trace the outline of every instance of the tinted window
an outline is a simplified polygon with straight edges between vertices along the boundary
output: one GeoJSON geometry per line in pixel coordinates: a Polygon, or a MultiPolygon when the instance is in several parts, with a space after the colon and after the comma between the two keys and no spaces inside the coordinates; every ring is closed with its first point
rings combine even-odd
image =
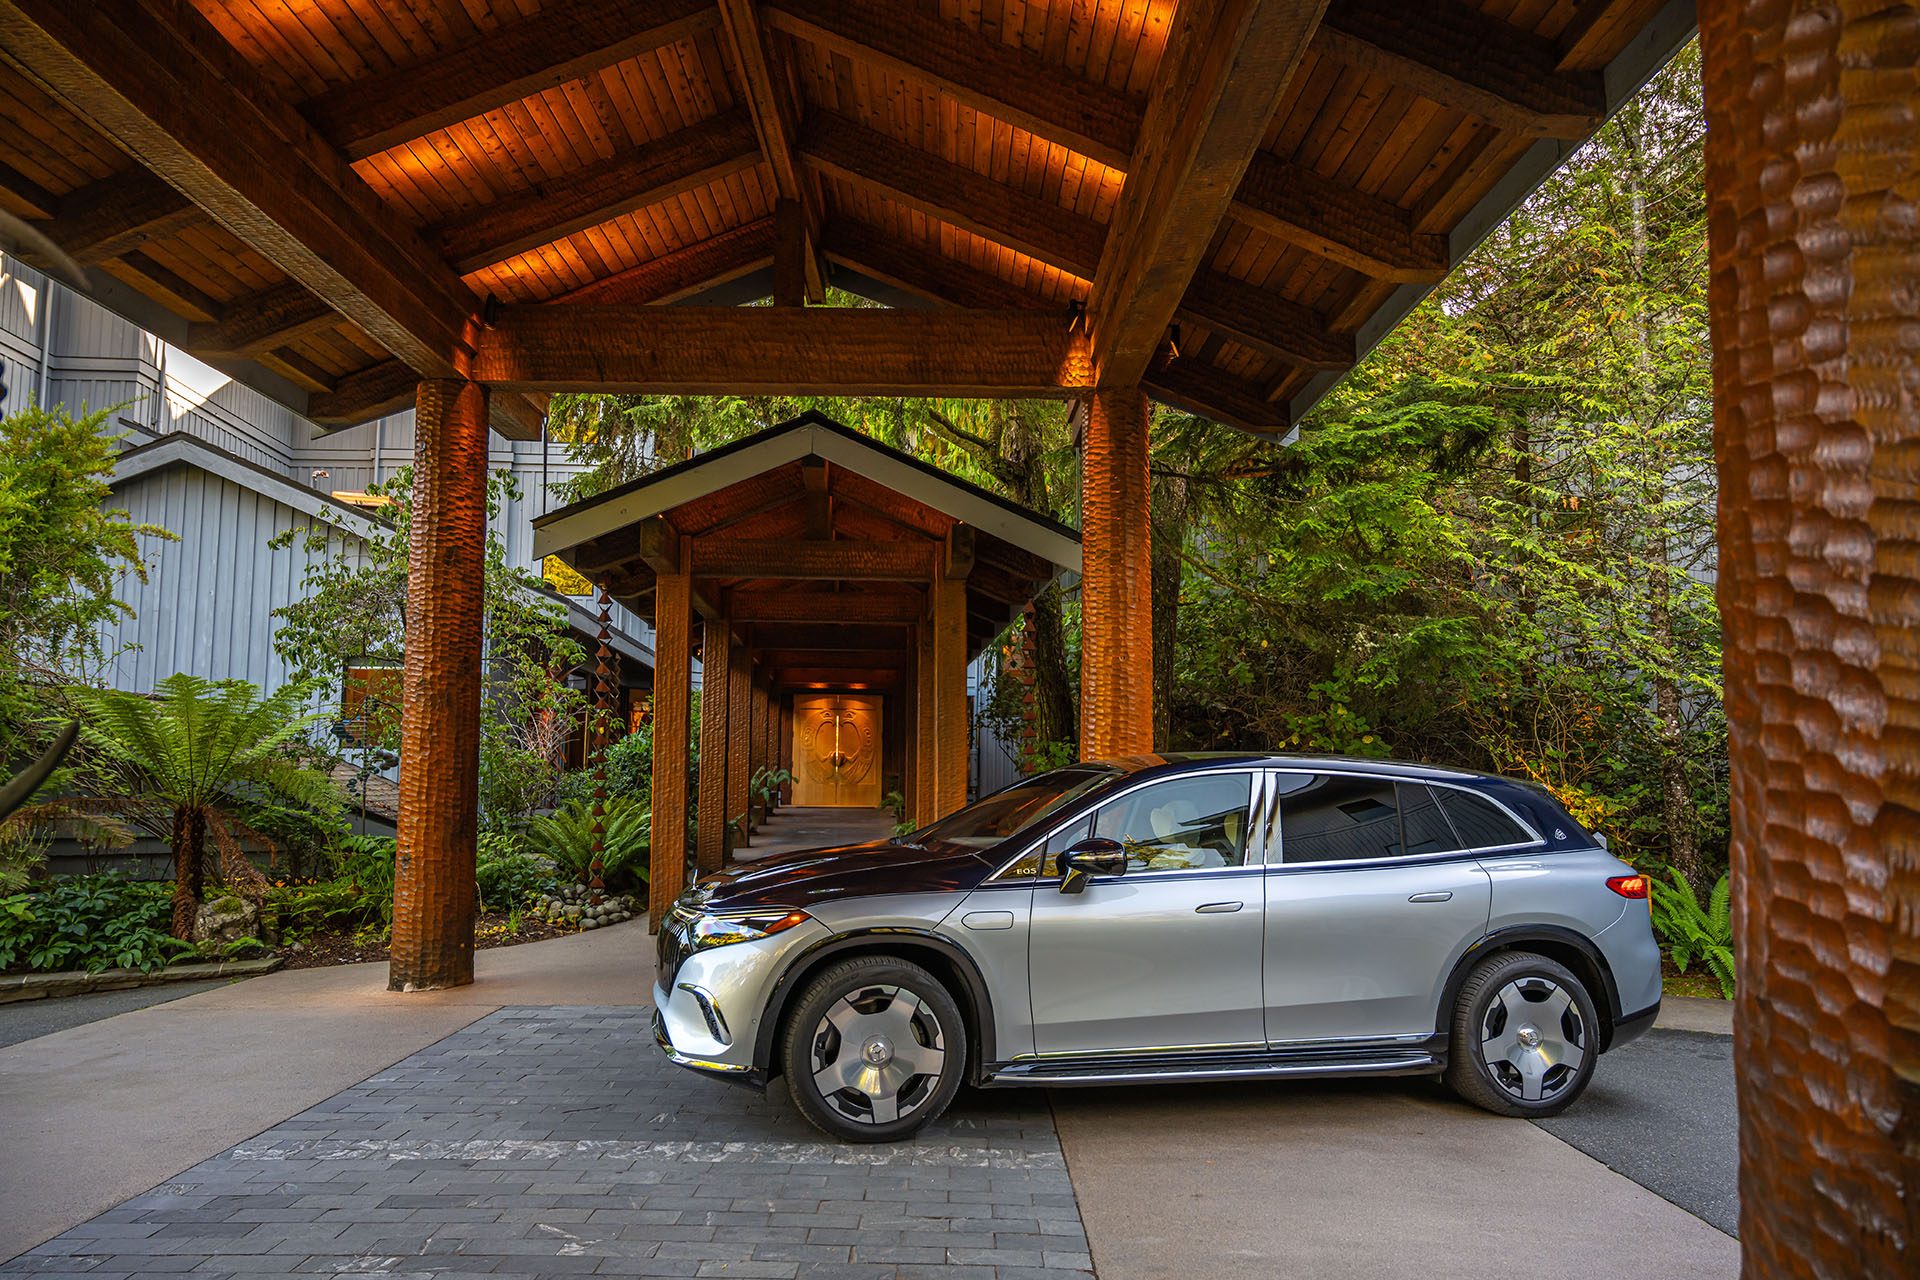
{"type": "Polygon", "coordinates": [[[1391,781],[1340,775],[1283,775],[1278,779],[1282,793],[1282,860],[1288,864],[1377,859],[1400,855],[1400,824],[1394,785],[1391,781]],[[1298,786],[1290,786],[1296,778],[1302,780],[1298,786]]]}
{"type": "Polygon", "coordinates": [[[905,840],[928,847],[989,848],[1116,777],[1116,771],[1105,769],[1066,768],[1042,774],[1004,789],[959,810],[939,822],[911,833],[905,840]]]}
{"type": "Polygon", "coordinates": [[[1403,827],[1403,840],[1406,853],[1414,856],[1454,851],[1462,847],[1437,804],[1432,789],[1422,784],[1400,782],[1396,784],[1403,827]]]}
{"type": "Polygon", "coordinates": [[[1533,838],[1500,808],[1485,798],[1469,792],[1442,787],[1435,789],[1442,807],[1467,848],[1482,848],[1531,843],[1533,838]]]}
{"type": "Polygon", "coordinates": [[[1119,840],[1129,852],[1129,871],[1178,870],[1239,866],[1245,863],[1252,774],[1237,773],[1171,779],[1146,786],[1101,808],[1096,815],[1093,835],[1119,840]]]}
{"type": "Polygon", "coordinates": [[[1059,875],[1058,858],[1061,852],[1088,837],[1091,823],[1091,816],[1074,822],[1048,839],[1042,848],[1031,850],[1007,868],[1003,875],[1008,878],[1039,876],[1051,877],[1059,875]]]}

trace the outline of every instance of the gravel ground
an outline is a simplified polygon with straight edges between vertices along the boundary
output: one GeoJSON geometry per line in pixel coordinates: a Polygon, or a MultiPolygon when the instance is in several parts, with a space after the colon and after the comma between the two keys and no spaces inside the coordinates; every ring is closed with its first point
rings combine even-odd
{"type": "Polygon", "coordinates": [[[1559,1138],[1732,1236],[1738,1233],[1738,1124],[1732,1060],[1733,1042],[1729,1036],[1674,1030],[1656,1030],[1604,1056],[1585,1096],[1564,1115],[1538,1123],[1559,1138]]]}

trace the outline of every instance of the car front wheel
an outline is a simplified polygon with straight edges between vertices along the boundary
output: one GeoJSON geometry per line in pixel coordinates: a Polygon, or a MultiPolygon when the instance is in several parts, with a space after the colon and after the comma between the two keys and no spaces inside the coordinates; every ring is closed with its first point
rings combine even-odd
{"type": "Polygon", "coordinates": [[[1543,1117],[1557,1115],[1573,1103],[1588,1086],[1597,1060],[1599,1022],[1591,997],[1575,974],[1551,959],[1531,953],[1507,952],[1488,957],[1474,968],[1460,990],[1451,1029],[1447,1084],[1463,1099],[1492,1112],[1508,1116],[1543,1117]]]}
{"type": "Polygon", "coordinates": [[[782,1066],[794,1103],[808,1120],[829,1135],[851,1142],[882,1142],[907,1138],[943,1113],[957,1092],[966,1065],[967,1032],[958,1004],[943,984],[923,967],[895,957],[869,956],[830,965],[805,986],[788,1021],[782,1047],[782,1066]]]}

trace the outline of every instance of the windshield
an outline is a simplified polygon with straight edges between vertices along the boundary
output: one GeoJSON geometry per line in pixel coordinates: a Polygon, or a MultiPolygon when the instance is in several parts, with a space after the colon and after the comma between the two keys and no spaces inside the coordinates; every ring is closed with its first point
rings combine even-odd
{"type": "Polygon", "coordinates": [[[1051,771],[1009,786],[953,813],[946,818],[903,838],[903,843],[921,846],[976,850],[991,848],[1019,831],[1121,774],[1119,770],[1102,767],[1071,767],[1051,771]]]}

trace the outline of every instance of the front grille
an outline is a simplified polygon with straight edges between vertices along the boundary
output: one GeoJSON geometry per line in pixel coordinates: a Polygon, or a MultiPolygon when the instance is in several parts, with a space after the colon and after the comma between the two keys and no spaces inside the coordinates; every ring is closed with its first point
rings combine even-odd
{"type": "Polygon", "coordinates": [[[657,974],[660,981],[667,990],[672,990],[675,974],[688,953],[683,936],[681,923],[671,916],[657,936],[657,974]]]}

